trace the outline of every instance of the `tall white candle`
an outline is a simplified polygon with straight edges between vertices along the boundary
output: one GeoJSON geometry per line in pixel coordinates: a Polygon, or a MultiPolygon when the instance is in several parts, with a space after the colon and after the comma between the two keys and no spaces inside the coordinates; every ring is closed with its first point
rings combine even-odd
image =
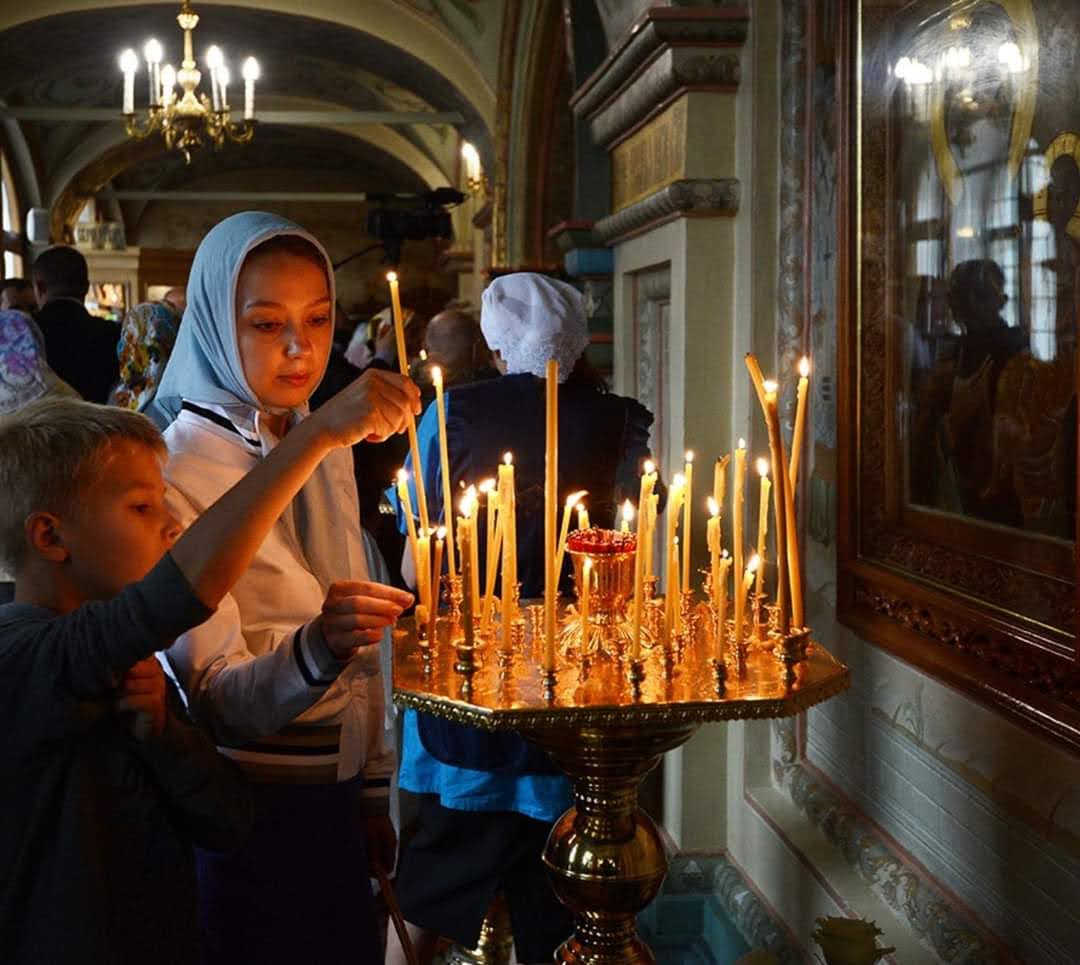
{"type": "Polygon", "coordinates": [[[138,59],[134,50],[128,49],[121,54],[120,65],[124,78],[122,112],[126,115],[134,114],[134,79],[138,64],[138,59]]]}
{"type": "Polygon", "coordinates": [[[254,98],[255,82],[260,76],[260,67],[255,57],[249,57],[244,61],[242,72],[245,83],[245,95],[244,120],[254,120],[254,98]]]}

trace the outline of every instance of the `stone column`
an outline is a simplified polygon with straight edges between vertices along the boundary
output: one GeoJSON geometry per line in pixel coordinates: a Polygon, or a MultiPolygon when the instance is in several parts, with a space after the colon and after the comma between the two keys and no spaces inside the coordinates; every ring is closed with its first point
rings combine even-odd
{"type": "MultiPolygon", "coordinates": [[[[730,448],[747,415],[741,345],[748,342],[747,328],[736,325],[736,290],[739,286],[736,216],[741,202],[737,172],[738,90],[743,46],[748,34],[749,10],[742,6],[666,6],[647,9],[630,24],[619,24],[621,36],[612,36],[609,56],[570,101],[577,117],[588,124],[595,142],[607,150],[611,168],[611,213],[593,224],[592,243],[610,247],[613,257],[613,370],[616,391],[638,397],[655,412],[654,453],[667,479],[682,468],[685,450],[695,449],[693,561],[695,571],[705,563],[705,497],[711,492],[713,459],[730,448]]],[[[711,848],[724,847],[724,814],[714,803],[724,795],[724,754],[719,732],[703,734],[665,764],[665,824],[682,847],[711,848]],[[709,773],[709,790],[700,785],[702,773],[709,773]]]]}

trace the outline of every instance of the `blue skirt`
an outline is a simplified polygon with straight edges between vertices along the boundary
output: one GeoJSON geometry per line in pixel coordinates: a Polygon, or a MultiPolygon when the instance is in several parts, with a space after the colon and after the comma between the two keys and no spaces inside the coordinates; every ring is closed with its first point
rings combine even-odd
{"type": "Polygon", "coordinates": [[[336,965],[381,964],[383,957],[370,882],[360,798],[362,778],[337,784],[315,785],[252,784],[255,815],[253,831],[244,848],[224,855],[202,851],[197,854],[200,915],[200,958],[203,965],[235,965],[239,962],[257,962],[261,965],[336,965]]]}

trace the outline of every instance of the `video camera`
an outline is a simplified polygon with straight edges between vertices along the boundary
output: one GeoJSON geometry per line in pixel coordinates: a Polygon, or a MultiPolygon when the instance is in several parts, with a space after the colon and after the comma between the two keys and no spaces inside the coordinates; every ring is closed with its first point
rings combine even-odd
{"type": "Polygon", "coordinates": [[[400,261],[401,247],[404,241],[434,238],[453,239],[452,219],[446,208],[464,202],[465,194],[452,188],[443,187],[418,195],[368,194],[368,201],[375,206],[368,211],[367,232],[381,243],[385,251],[384,262],[394,266],[400,261]]]}

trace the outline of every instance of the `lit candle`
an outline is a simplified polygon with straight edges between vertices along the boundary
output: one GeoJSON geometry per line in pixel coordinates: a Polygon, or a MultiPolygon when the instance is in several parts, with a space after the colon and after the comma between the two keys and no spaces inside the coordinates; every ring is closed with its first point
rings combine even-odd
{"type": "Polygon", "coordinates": [[[583,503],[578,503],[576,508],[577,514],[577,528],[580,530],[586,530],[590,528],[590,523],[587,509],[583,503]]]}
{"type": "Polygon", "coordinates": [[[245,97],[244,120],[254,120],[254,96],[255,82],[260,76],[260,67],[255,57],[249,57],[243,62],[242,73],[245,84],[245,97]]]}
{"type": "Polygon", "coordinates": [[[124,75],[122,112],[126,115],[134,114],[134,79],[138,64],[137,54],[131,49],[125,49],[120,58],[120,68],[124,75]]]}
{"type": "Polygon", "coordinates": [[[434,592],[428,617],[429,621],[428,634],[429,641],[434,645],[436,630],[436,619],[439,607],[439,596],[438,589],[441,572],[442,561],[447,530],[445,526],[440,526],[436,532],[434,559],[432,569],[434,592]]]}
{"type": "Polygon", "coordinates": [[[675,574],[678,559],[673,556],[673,548],[679,522],[679,516],[685,492],[685,477],[681,474],[675,474],[669,491],[666,526],[666,539],[664,548],[666,568],[666,597],[668,601],[678,595],[679,583],[675,574]]]}
{"type": "Polygon", "coordinates": [[[690,590],[690,553],[692,545],[692,517],[693,465],[694,453],[688,450],[685,454],[685,464],[684,473],[686,480],[683,504],[684,517],[683,521],[682,558],[682,592],[687,594],[690,590]]]}
{"type": "Polygon", "coordinates": [[[628,498],[625,500],[621,510],[621,516],[622,520],[621,525],[620,532],[626,534],[630,534],[630,524],[634,517],[634,507],[628,498]]]}
{"type": "Polygon", "coordinates": [[[408,541],[413,557],[414,566],[417,574],[417,590],[419,591],[422,585],[422,580],[420,572],[420,559],[417,534],[408,484],[408,472],[403,468],[398,471],[397,478],[397,490],[399,499],[406,522],[408,541]]]}
{"type": "Polygon", "coordinates": [[[462,596],[462,622],[466,647],[473,647],[474,639],[473,615],[474,611],[472,595],[468,590],[473,577],[473,562],[472,545],[474,541],[474,530],[472,525],[475,521],[476,492],[471,486],[460,502],[461,515],[458,520],[457,532],[463,585],[466,589],[462,596]]]}
{"type": "Polygon", "coordinates": [[[499,466],[499,495],[501,510],[499,517],[499,529],[501,536],[502,556],[501,579],[501,623],[502,641],[504,649],[509,649],[511,628],[514,617],[513,610],[514,594],[513,590],[516,580],[516,535],[514,477],[511,453],[505,453],[503,464],[499,466]]]}
{"type": "Polygon", "coordinates": [[[555,569],[558,466],[558,382],[559,366],[556,360],[548,359],[545,374],[546,430],[545,485],[545,628],[543,669],[547,672],[553,672],[555,668],[555,649],[556,609],[558,589],[558,576],[555,569]]]}
{"type": "Polygon", "coordinates": [[[588,492],[583,490],[573,493],[565,500],[555,563],[556,581],[561,577],[568,535],[571,516],[574,507],[588,492]]]}
{"type": "Polygon", "coordinates": [[[480,483],[479,492],[487,497],[487,562],[481,618],[482,631],[486,633],[490,624],[494,590],[502,538],[502,526],[497,524],[500,506],[499,495],[494,478],[480,483]]]}
{"type": "Polygon", "coordinates": [[[718,619],[717,659],[722,661],[725,655],[726,631],[726,626],[728,606],[728,577],[732,562],[725,550],[721,556],[719,570],[719,591],[717,607],[718,619]]]}
{"type": "Polygon", "coordinates": [[[745,440],[739,439],[735,452],[734,484],[732,514],[733,541],[732,545],[733,563],[737,580],[739,575],[743,572],[744,549],[745,549],[743,528],[744,518],[744,501],[746,466],[746,445],[745,440]]]}
{"type": "Polygon", "coordinates": [[[727,470],[731,455],[727,454],[717,459],[714,467],[713,498],[716,502],[719,509],[719,530],[721,546],[723,542],[723,529],[722,525],[723,515],[726,499],[726,488],[727,470]]]}
{"type": "MultiPolygon", "coordinates": [[[[429,521],[422,465],[420,460],[415,418],[410,409],[407,418],[407,431],[414,472],[419,516],[422,528],[429,529],[429,521]]],[[[400,299],[399,282],[396,272],[390,272],[386,275],[390,288],[393,320],[395,329],[397,355],[401,374],[408,378],[408,363],[405,345],[403,314],[400,299]]]]}
{"type": "Polygon", "coordinates": [[[454,540],[452,525],[452,487],[448,454],[445,401],[444,399],[442,374],[440,366],[432,366],[431,377],[435,388],[442,480],[444,512],[451,549],[447,556],[448,574],[453,579],[456,575],[455,555],[453,551],[454,540]]]}
{"type": "Polygon", "coordinates": [[[639,541],[638,552],[644,556],[643,563],[643,581],[652,577],[653,573],[653,553],[655,526],[657,518],[658,495],[647,495],[653,493],[657,480],[656,465],[650,460],[646,460],[643,467],[644,471],[642,479],[642,493],[639,497],[639,510],[645,521],[643,541],[639,541]],[[646,484],[648,488],[646,494],[646,484]]]}
{"type": "Polygon", "coordinates": [[[718,606],[719,579],[719,569],[721,553],[720,518],[719,505],[714,497],[708,497],[707,504],[710,515],[707,524],[707,546],[710,557],[710,598],[714,607],[718,606]]]}
{"type": "Polygon", "coordinates": [[[434,531],[419,529],[417,533],[417,556],[416,567],[418,588],[418,598],[427,611],[431,610],[430,576],[431,564],[431,537],[434,531]]]}
{"type": "Polygon", "coordinates": [[[469,486],[466,491],[466,497],[472,500],[473,510],[469,518],[470,533],[471,573],[470,581],[463,581],[464,592],[471,595],[473,614],[480,614],[480,594],[479,590],[480,578],[478,559],[478,541],[477,536],[478,514],[479,504],[476,486],[469,486]]]}
{"type": "Polygon", "coordinates": [[[582,585],[580,589],[579,601],[581,620],[581,642],[582,652],[587,652],[587,645],[589,637],[589,614],[592,572],[592,560],[586,556],[582,568],[582,585]]]}
{"type": "MultiPolygon", "coordinates": [[[[786,636],[790,628],[788,539],[786,496],[787,473],[781,471],[776,474],[773,487],[775,523],[775,542],[777,549],[777,600],[780,632],[786,636]]],[[[772,464],[781,467],[787,466],[780,429],[778,409],[778,387],[775,381],[767,381],[762,384],[765,391],[765,418],[769,433],[772,464]]]]}
{"type": "Polygon", "coordinates": [[[737,641],[741,641],[746,636],[744,622],[747,611],[746,604],[746,598],[755,580],[757,571],[760,565],[760,561],[756,554],[750,558],[742,583],[739,589],[736,605],[735,636],[737,641]]]}
{"type": "Polygon", "coordinates": [[[156,39],[152,38],[144,46],[144,56],[147,63],[150,106],[160,106],[160,64],[163,54],[162,47],[156,39]]]}
{"type": "Polygon", "coordinates": [[[635,558],[635,577],[632,622],[632,642],[631,659],[635,661],[640,660],[642,608],[644,603],[644,585],[649,549],[649,530],[652,523],[653,498],[652,493],[656,480],[655,465],[647,460],[644,464],[640,485],[635,558]]]}
{"type": "Polygon", "coordinates": [[[758,458],[756,466],[760,479],[760,486],[758,520],[757,555],[759,559],[759,565],[757,572],[755,592],[760,595],[763,589],[764,563],[766,557],[765,552],[768,527],[769,497],[771,486],[769,478],[769,462],[763,458],[758,458]]]}
{"type": "MultiPolygon", "coordinates": [[[[665,639],[670,640],[673,631],[677,632],[679,628],[680,604],[679,593],[670,588],[665,597],[665,639]]],[[[669,586],[676,588],[679,584],[679,555],[678,551],[679,543],[679,536],[674,536],[670,545],[668,561],[668,572],[669,586]]]]}
{"type": "Polygon", "coordinates": [[[790,484],[793,492],[797,486],[803,442],[805,431],[806,409],[806,403],[808,391],[808,378],[810,370],[809,358],[803,357],[799,364],[799,372],[800,376],[797,386],[797,398],[795,419],[790,457],[789,476],[790,484]]]}

